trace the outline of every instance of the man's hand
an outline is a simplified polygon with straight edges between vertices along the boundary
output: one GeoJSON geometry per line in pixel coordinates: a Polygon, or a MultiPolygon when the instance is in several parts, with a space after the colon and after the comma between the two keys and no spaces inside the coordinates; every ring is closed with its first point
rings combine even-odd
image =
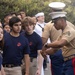
{"type": "Polygon", "coordinates": [[[47,55],[45,51],[40,51],[40,52],[44,59],[45,57],[46,59],[46,55],[47,55]]]}
{"type": "Polygon", "coordinates": [[[38,68],[35,75],[41,75],[41,72],[38,68]]]}
{"type": "Polygon", "coordinates": [[[47,56],[46,51],[47,47],[46,49],[45,44],[42,49],[42,51],[40,51],[40,52],[44,59],[45,57],[46,59],[46,54],[47,56]]]}

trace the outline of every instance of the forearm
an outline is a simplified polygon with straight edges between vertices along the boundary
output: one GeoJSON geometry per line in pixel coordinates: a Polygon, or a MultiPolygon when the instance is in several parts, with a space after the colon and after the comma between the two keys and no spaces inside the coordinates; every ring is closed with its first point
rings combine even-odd
{"type": "Polygon", "coordinates": [[[62,47],[60,43],[57,41],[54,42],[45,44],[46,49],[47,48],[51,48],[49,47],[54,48],[61,48],[62,47]]]}
{"type": "Polygon", "coordinates": [[[30,58],[28,54],[24,56],[25,58],[24,57],[25,63],[25,74],[28,75],[29,75],[29,71],[30,63],[30,58]]]}
{"type": "Polygon", "coordinates": [[[1,75],[6,75],[4,69],[2,65],[1,70],[1,75]]]}
{"type": "Polygon", "coordinates": [[[39,52],[37,60],[37,69],[39,69],[41,71],[43,64],[43,58],[41,54],[39,52]]]}
{"type": "Polygon", "coordinates": [[[58,52],[58,48],[49,48],[45,51],[47,55],[53,55],[57,50],[58,52]]]}

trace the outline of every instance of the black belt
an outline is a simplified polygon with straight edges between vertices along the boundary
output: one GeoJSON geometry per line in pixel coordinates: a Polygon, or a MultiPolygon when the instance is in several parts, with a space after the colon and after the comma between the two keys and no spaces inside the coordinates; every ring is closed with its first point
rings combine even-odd
{"type": "Polygon", "coordinates": [[[30,57],[30,62],[33,62],[33,59],[36,59],[36,57],[30,57]]]}
{"type": "Polygon", "coordinates": [[[21,66],[22,65],[18,65],[10,64],[3,64],[3,67],[8,67],[9,68],[21,66]]]}

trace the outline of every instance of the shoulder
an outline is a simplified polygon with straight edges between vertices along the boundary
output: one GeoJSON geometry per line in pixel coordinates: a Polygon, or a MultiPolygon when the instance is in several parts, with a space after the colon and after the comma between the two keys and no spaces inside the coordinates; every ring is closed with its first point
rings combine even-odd
{"type": "Polygon", "coordinates": [[[24,33],[19,35],[21,36],[20,37],[21,41],[26,42],[28,42],[28,40],[25,36],[24,33]]]}
{"type": "Polygon", "coordinates": [[[8,38],[10,38],[10,33],[4,33],[4,40],[8,38]]]}
{"type": "Polygon", "coordinates": [[[36,38],[41,38],[40,35],[38,35],[34,30],[34,34],[36,38]]]}
{"type": "Polygon", "coordinates": [[[74,36],[75,34],[75,29],[71,27],[68,25],[67,25],[63,33],[66,35],[70,36],[74,36]]]}
{"type": "Polygon", "coordinates": [[[39,35],[35,32],[34,31],[35,39],[35,40],[40,41],[42,41],[42,39],[40,35],[39,35]]]}
{"type": "Polygon", "coordinates": [[[53,24],[50,20],[50,22],[46,23],[45,27],[48,28],[50,28],[50,30],[53,26],[54,28],[54,22],[53,24]]]}
{"type": "Polygon", "coordinates": [[[67,21],[66,20],[67,24],[68,25],[74,29],[75,29],[74,23],[73,25],[71,22],[67,21]]]}

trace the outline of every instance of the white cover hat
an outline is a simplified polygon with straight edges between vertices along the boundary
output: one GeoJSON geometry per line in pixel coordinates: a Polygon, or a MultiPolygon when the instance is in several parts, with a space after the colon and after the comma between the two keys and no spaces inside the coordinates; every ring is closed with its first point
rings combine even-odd
{"type": "Polygon", "coordinates": [[[50,15],[52,18],[53,19],[60,17],[66,17],[67,12],[54,12],[50,13],[50,15]]]}
{"type": "Polygon", "coordinates": [[[66,7],[65,3],[61,2],[53,2],[49,4],[49,8],[50,6],[51,8],[56,10],[60,10],[64,9],[65,5],[66,7]]]}
{"type": "Polygon", "coordinates": [[[36,18],[40,16],[44,16],[44,13],[42,12],[38,13],[35,15],[36,18]]]}

